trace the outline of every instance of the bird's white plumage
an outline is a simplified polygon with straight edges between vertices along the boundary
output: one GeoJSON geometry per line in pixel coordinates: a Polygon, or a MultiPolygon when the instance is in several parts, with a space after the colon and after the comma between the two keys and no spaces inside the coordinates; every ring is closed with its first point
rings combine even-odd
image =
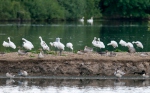
{"type": "Polygon", "coordinates": [[[40,40],[41,40],[40,44],[43,49],[44,50],[45,50],[49,51],[50,49],[46,43],[45,44],[45,40],[44,42],[41,36],[39,36],[40,40]]]}
{"type": "Polygon", "coordinates": [[[105,48],[105,46],[103,42],[99,40],[101,39],[99,37],[97,43],[100,49],[101,48],[105,48]]]}
{"type": "Polygon", "coordinates": [[[111,45],[115,48],[119,46],[118,45],[116,41],[112,40],[111,42],[106,45],[111,45]]]}
{"type": "Polygon", "coordinates": [[[88,19],[87,22],[91,24],[93,24],[93,17],[90,18],[92,19],[88,19]]]}
{"type": "Polygon", "coordinates": [[[143,49],[143,44],[139,41],[133,42],[135,41],[131,42],[134,44],[134,42],[137,46],[138,47],[143,49]]]}
{"type": "Polygon", "coordinates": [[[82,19],[79,19],[80,22],[84,22],[84,17],[80,18],[82,19]]]}
{"type": "Polygon", "coordinates": [[[125,46],[129,48],[134,47],[132,43],[131,42],[127,42],[125,46]]]}
{"type": "Polygon", "coordinates": [[[16,45],[10,40],[10,37],[8,37],[9,43],[9,47],[14,48],[12,49],[16,49],[16,45]]]}
{"type": "Polygon", "coordinates": [[[66,47],[71,48],[69,49],[73,50],[73,44],[70,42],[69,41],[66,45],[66,47]]]}
{"type": "Polygon", "coordinates": [[[126,46],[126,42],[125,41],[121,39],[119,43],[121,46],[126,46]]]}
{"type": "Polygon", "coordinates": [[[29,46],[26,46],[28,50],[30,50],[35,47],[33,45],[31,42],[24,38],[21,39],[29,46]]]}
{"type": "Polygon", "coordinates": [[[2,45],[5,47],[9,47],[9,43],[5,41],[4,40],[2,45]]]}
{"type": "Polygon", "coordinates": [[[65,45],[64,44],[60,42],[60,38],[57,38],[58,42],[57,40],[57,48],[60,50],[64,50],[65,45]]]}

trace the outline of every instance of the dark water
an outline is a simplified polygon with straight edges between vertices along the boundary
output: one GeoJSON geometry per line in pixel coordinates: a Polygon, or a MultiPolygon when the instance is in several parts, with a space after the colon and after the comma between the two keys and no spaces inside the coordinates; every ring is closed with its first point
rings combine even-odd
{"type": "MultiPolygon", "coordinates": [[[[121,38],[127,42],[137,41],[137,40],[142,42],[144,46],[144,49],[140,49],[135,46],[138,52],[139,51],[150,51],[150,41],[149,43],[150,35],[150,23],[146,21],[121,21],[107,20],[103,21],[99,20],[95,20],[93,24],[93,25],[86,23],[86,22],[83,24],[79,22],[63,22],[43,23],[0,23],[0,43],[1,43],[0,47],[0,51],[4,51],[5,48],[2,46],[3,40],[8,41],[7,37],[10,36],[12,42],[13,41],[16,45],[17,46],[22,46],[22,42],[21,38],[25,38],[33,43],[35,47],[33,50],[37,50],[40,46],[40,41],[39,36],[42,36],[43,39],[48,45],[50,41],[51,42],[55,41],[55,38],[59,37],[63,39],[60,41],[66,45],[67,42],[72,42],[74,46],[74,50],[76,51],[84,48],[85,44],[86,45],[90,47],[93,47],[92,43],[91,43],[94,37],[99,37],[104,43],[106,47],[106,48],[102,50],[114,50],[111,46],[107,46],[108,43],[112,40],[119,42],[121,38]]],[[[116,49],[119,49],[126,52],[126,48],[120,46],[116,49]]],[[[67,51],[69,49],[65,48],[66,52],[67,51]]],[[[15,51],[18,49],[14,50],[15,51]]]]}
{"type": "Polygon", "coordinates": [[[27,79],[22,79],[24,78],[16,79],[6,79],[2,78],[4,79],[0,79],[0,93],[71,93],[69,92],[74,93],[149,93],[150,87],[150,80],[148,79],[120,79],[119,81],[115,79],[96,79],[98,80],[92,79],[41,79],[31,79],[33,78],[27,79]]]}

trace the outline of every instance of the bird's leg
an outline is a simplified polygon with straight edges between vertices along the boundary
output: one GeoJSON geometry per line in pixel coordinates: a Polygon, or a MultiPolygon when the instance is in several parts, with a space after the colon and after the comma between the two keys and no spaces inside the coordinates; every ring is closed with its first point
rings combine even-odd
{"type": "Polygon", "coordinates": [[[62,53],[62,49],[60,49],[60,57],[62,53]]]}
{"type": "Polygon", "coordinates": [[[55,53],[57,56],[57,48],[55,48],[55,53]]]}

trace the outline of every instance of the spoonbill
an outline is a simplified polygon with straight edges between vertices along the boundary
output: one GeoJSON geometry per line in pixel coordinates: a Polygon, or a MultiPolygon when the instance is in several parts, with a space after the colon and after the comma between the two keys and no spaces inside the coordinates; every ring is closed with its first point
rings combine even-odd
{"type": "Polygon", "coordinates": [[[92,45],[96,47],[97,47],[97,43],[96,39],[97,39],[95,36],[92,42],[92,45]]]}
{"type": "Polygon", "coordinates": [[[138,45],[136,46],[143,49],[143,44],[139,41],[134,42],[134,41],[131,43],[138,45]]]}
{"type": "Polygon", "coordinates": [[[126,42],[125,41],[121,39],[119,43],[121,46],[126,46],[126,42]]]}
{"type": "Polygon", "coordinates": [[[84,22],[84,18],[83,16],[81,19],[78,20],[83,23],[84,22]]]}
{"type": "Polygon", "coordinates": [[[66,47],[67,47],[73,51],[73,44],[70,42],[69,41],[66,45],[66,47]]]}
{"type": "Polygon", "coordinates": [[[132,47],[134,47],[132,43],[131,42],[127,42],[125,46],[129,48],[132,47]]]}
{"type": "Polygon", "coordinates": [[[64,49],[65,45],[64,44],[60,42],[60,38],[56,38],[57,43],[57,47],[60,52],[60,56],[61,54],[64,49]]]}
{"type": "Polygon", "coordinates": [[[44,42],[41,36],[39,36],[40,41],[41,40],[40,44],[43,49],[44,50],[50,51],[48,50],[50,50],[48,46],[45,42],[45,40],[44,42]]]}
{"type": "Polygon", "coordinates": [[[119,46],[118,45],[116,41],[112,40],[111,42],[106,45],[112,45],[114,49],[115,48],[119,46]]]}
{"type": "Polygon", "coordinates": [[[28,46],[25,47],[29,50],[30,50],[35,47],[33,45],[31,42],[24,38],[21,39],[26,43],[27,43],[28,46]]]}
{"type": "Polygon", "coordinates": [[[16,45],[10,40],[10,37],[8,37],[9,43],[9,47],[14,48],[12,49],[16,49],[16,45]]]}
{"type": "Polygon", "coordinates": [[[92,17],[86,21],[92,25],[93,23],[93,17],[92,17]]]}
{"type": "Polygon", "coordinates": [[[103,42],[99,40],[101,39],[99,37],[97,43],[100,48],[105,48],[105,46],[103,42]]]}

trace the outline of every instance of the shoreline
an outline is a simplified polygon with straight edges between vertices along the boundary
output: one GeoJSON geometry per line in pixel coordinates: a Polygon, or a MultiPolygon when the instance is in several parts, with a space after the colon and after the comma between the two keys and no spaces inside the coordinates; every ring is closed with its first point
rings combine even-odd
{"type": "Polygon", "coordinates": [[[14,53],[7,53],[2,56],[0,56],[0,73],[4,74],[7,72],[11,72],[15,74],[17,74],[19,70],[26,70],[29,74],[42,76],[46,75],[47,76],[114,76],[113,74],[116,68],[118,68],[126,73],[125,77],[126,76],[136,76],[132,74],[134,73],[132,72],[145,70],[149,75],[150,73],[150,59],[149,55],[145,57],[141,57],[140,54],[140,53],[133,54],[131,57],[127,52],[117,52],[116,51],[117,55],[116,57],[102,56],[100,54],[96,53],[85,53],[82,55],[77,54],[75,53],[67,52],[63,52],[63,56],[53,55],[52,54],[44,55],[46,56],[42,59],[38,59],[37,54],[30,53],[26,56],[18,56],[17,52],[12,52],[14,53]]]}

